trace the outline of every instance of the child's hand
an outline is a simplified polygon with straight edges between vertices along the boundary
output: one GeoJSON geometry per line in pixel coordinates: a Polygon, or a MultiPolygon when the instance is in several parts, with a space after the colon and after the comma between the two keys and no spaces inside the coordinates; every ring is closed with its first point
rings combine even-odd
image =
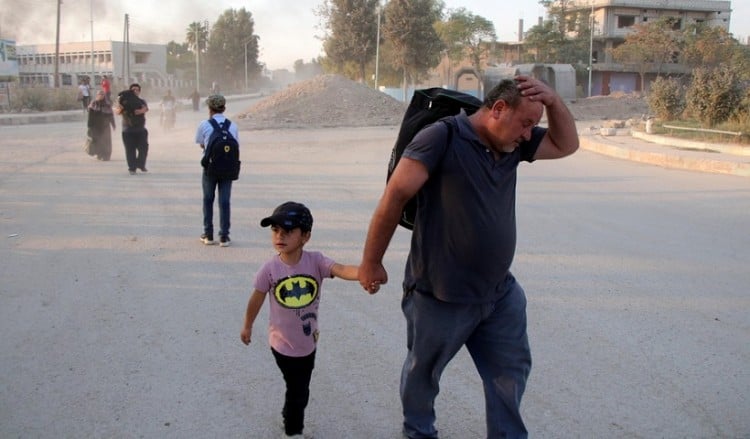
{"type": "Polygon", "coordinates": [[[250,345],[251,339],[252,329],[250,328],[244,328],[241,332],[241,338],[242,342],[246,345],[250,345]]]}

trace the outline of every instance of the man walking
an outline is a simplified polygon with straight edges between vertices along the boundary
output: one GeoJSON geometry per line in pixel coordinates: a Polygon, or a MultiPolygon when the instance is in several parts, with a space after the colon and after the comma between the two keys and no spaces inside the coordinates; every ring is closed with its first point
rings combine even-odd
{"type": "Polygon", "coordinates": [[[466,346],[484,384],[487,438],[526,438],[527,431],[520,415],[520,404],[531,366],[531,358],[526,329],[526,294],[510,272],[516,244],[515,195],[517,167],[521,161],[562,158],[576,151],[579,144],[574,119],[561,98],[546,83],[521,75],[514,80],[505,80],[489,91],[480,110],[468,117],[465,112],[421,130],[406,148],[389,181],[371,220],[359,272],[361,286],[373,295],[388,278],[382,260],[405,205],[413,196],[417,197],[417,211],[403,285],[402,311],[406,319],[407,337],[407,356],[402,369],[400,390],[403,410],[403,433],[410,438],[437,438],[434,405],[442,372],[461,347],[466,346]],[[537,127],[545,110],[549,129],[537,127]]]}
{"type": "Polygon", "coordinates": [[[137,82],[130,85],[129,89],[132,94],[128,95],[127,92],[119,98],[116,113],[122,115],[122,136],[128,169],[130,175],[136,175],[136,169],[140,169],[143,173],[147,173],[146,164],[146,160],[148,152],[148,132],[145,126],[146,122],[145,115],[149,110],[146,101],[140,98],[141,88],[137,82]]]}
{"type": "Polygon", "coordinates": [[[217,187],[219,196],[218,202],[220,214],[219,242],[221,247],[226,247],[230,245],[229,231],[230,227],[230,202],[232,182],[237,179],[239,171],[238,128],[223,115],[226,108],[226,101],[223,95],[212,95],[207,98],[206,102],[209,112],[209,119],[201,122],[197,129],[195,141],[203,149],[203,157],[201,161],[203,168],[202,178],[203,200],[203,224],[204,232],[199,239],[206,245],[214,245],[213,207],[217,187]],[[229,173],[219,169],[217,164],[221,161],[223,167],[229,168],[229,173]],[[222,136],[212,136],[216,132],[221,132],[222,136]]]}

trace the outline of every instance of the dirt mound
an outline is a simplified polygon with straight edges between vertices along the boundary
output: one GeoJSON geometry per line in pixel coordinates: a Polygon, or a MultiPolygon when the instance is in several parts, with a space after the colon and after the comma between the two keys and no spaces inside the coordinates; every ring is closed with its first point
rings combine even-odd
{"type": "MultiPolygon", "coordinates": [[[[286,89],[264,99],[238,114],[237,122],[243,129],[254,129],[384,126],[399,126],[405,110],[406,104],[362,84],[350,80],[339,75],[327,74],[305,81],[293,84],[286,89]]],[[[576,100],[568,105],[576,120],[582,121],[605,120],[627,120],[633,118],[641,118],[649,114],[649,108],[644,98],[639,94],[616,93],[609,96],[598,96],[576,100]]]]}
{"type": "Polygon", "coordinates": [[[591,120],[626,120],[632,118],[641,118],[649,114],[650,111],[645,99],[640,94],[634,93],[628,94],[620,93],[616,93],[608,96],[595,96],[588,98],[580,99],[568,105],[576,120],[584,121],[591,120]]]}
{"type": "Polygon", "coordinates": [[[326,74],[307,81],[292,84],[286,89],[259,102],[238,115],[238,123],[242,128],[255,129],[328,127],[350,127],[400,125],[406,105],[387,95],[338,75],[326,74]]]}

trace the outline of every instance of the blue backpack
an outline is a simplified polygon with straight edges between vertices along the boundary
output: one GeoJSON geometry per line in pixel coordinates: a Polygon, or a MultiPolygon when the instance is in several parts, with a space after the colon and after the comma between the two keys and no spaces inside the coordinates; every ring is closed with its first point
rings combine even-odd
{"type": "Polygon", "coordinates": [[[232,123],[228,118],[220,125],[214,118],[207,119],[213,127],[213,131],[209,138],[205,153],[201,163],[206,171],[207,175],[219,179],[224,179],[237,180],[239,176],[241,161],[240,162],[239,143],[229,131],[229,127],[232,123]]]}

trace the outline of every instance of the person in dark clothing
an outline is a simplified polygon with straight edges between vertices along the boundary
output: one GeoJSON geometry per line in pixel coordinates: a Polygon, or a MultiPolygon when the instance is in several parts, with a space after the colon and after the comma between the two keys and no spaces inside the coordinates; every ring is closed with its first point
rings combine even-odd
{"type": "Polygon", "coordinates": [[[200,95],[197,89],[192,93],[191,92],[190,98],[192,102],[194,112],[195,111],[199,111],[200,101],[200,95]]]}
{"type": "Polygon", "coordinates": [[[149,111],[146,101],[140,98],[141,88],[139,84],[133,82],[128,89],[134,93],[136,102],[131,108],[125,108],[119,101],[115,111],[122,116],[122,136],[128,168],[130,175],[136,175],[136,169],[140,169],[143,173],[147,172],[146,165],[146,160],[149,146],[148,141],[148,132],[145,126],[146,122],[145,114],[149,111]]]}
{"type": "Polygon", "coordinates": [[[402,368],[400,385],[404,434],[409,438],[437,438],[434,403],[439,391],[439,381],[445,367],[464,345],[468,349],[484,385],[487,438],[525,438],[529,435],[520,415],[520,403],[531,367],[531,356],[526,328],[526,295],[510,271],[516,244],[515,196],[517,168],[522,161],[562,158],[576,152],[579,144],[574,118],[559,95],[548,84],[530,77],[521,76],[503,81],[486,94],[482,107],[470,116],[463,112],[427,127],[418,133],[406,148],[389,181],[371,220],[359,272],[360,285],[372,295],[389,279],[382,260],[405,205],[415,195],[418,201],[410,251],[406,264],[401,307],[406,320],[406,359],[402,368]],[[546,111],[548,128],[537,127],[546,111]]]}
{"type": "Polygon", "coordinates": [[[89,154],[93,156],[95,155],[98,160],[109,161],[111,157],[112,149],[111,132],[116,126],[112,107],[106,97],[106,94],[102,89],[96,93],[95,100],[91,102],[88,108],[88,118],[87,123],[88,131],[88,135],[91,139],[91,144],[89,154]]]}

